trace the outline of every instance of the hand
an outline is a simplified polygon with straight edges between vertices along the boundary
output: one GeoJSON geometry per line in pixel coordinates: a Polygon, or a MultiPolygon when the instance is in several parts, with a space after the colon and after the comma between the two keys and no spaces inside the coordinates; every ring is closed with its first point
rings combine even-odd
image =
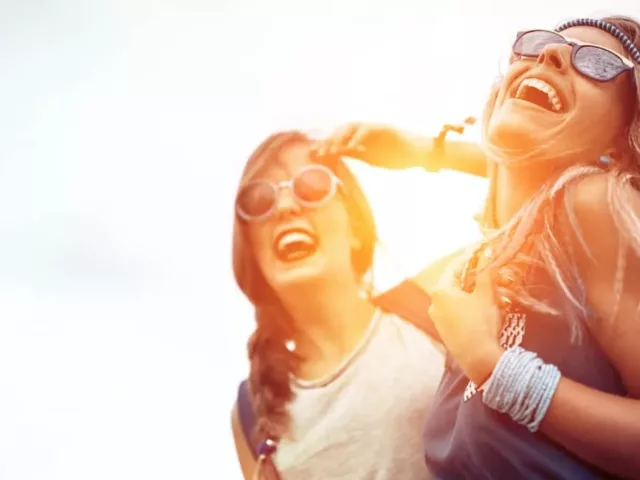
{"type": "Polygon", "coordinates": [[[447,349],[470,379],[479,385],[485,382],[491,374],[497,362],[504,351],[499,343],[499,333],[501,326],[501,313],[495,301],[493,279],[489,272],[484,272],[476,278],[475,290],[469,294],[456,285],[455,273],[460,264],[455,262],[433,290],[431,296],[432,303],[429,309],[429,313],[447,349]]]}
{"type": "Polygon", "coordinates": [[[431,139],[422,139],[412,138],[407,134],[391,127],[371,124],[355,123],[340,127],[325,140],[319,142],[314,149],[315,155],[319,157],[331,155],[340,155],[355,158],[374,166],[395,169],[418,167],[428,168],[431,149],[431,139]]]}

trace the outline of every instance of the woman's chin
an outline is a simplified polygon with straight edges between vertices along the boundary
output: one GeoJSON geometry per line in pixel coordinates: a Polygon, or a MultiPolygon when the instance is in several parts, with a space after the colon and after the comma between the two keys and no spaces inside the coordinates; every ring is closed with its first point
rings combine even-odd
{"type": "Polygon", "coordinates": [[[486,134],[486,139],[489,144],[504,150],[513,152],[517,155],[537,150],[540,146],[548,142],[550,133],[555,131],[565,122],[565,116],[551,112],[530,103],[514,100],[509,100],[493,113],[486,134]]]}
{"type": "Polygon", "coordinates": [[[525,154],[540,145],[540,137],[539,132],[535,132],[521,123],[499,119],[491,124],[486,135],[486,141],[489,146],[497,147],[498,149],[513,153],[514,155],[525,154]]]}
{"type": "Polygon", "coordinates": [[[310,256],[293,261],[286,261],[276,260],[273,264],[268,276],[269,282],[275,290],[280,292],[286,290],[302,288],[312,288],[321,282],[326,268],[323,255],[318,252],[316,252],[310,256]]]}

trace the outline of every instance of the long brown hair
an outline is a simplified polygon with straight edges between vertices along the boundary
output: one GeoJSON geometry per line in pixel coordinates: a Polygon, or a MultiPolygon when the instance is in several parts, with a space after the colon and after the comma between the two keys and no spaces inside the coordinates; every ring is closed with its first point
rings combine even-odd
{"type": "MultiPolygon", "coordinates": [[[[289,420],[287,404],[294,399],[290,384],[290,375],[294,373],[303,359],[286,348],[286,341],[295,338],[294,324],[275,293],[267,283],[257,264],[252,246],[245,231],[245,224],[236,214],[233,235],[233,267],[236,280],[241,290],[255,307],[256,328],[248,343],[248,353],[250,361],[249,389],[258,420],[253,436],[256,443],[271,439],[276,441],[288,434],[289,420]]],[[[373,261],[376,238],[376,231],[372,212],[366,199],[357,182],[341,159],[335,159],[330,166],[343,185],[343,199],[355,235],[359,237],[361,248],[352,253],[352,263],[355,275],[361,279],[370,269],[373,261]]],[[[240,184],[250,180],[258,173],[276,162],[283,149],[297,143],[311,143],[310,139],[299,131],[287,131],[273,134],[259,145],[247,161],[240,184]]]]}

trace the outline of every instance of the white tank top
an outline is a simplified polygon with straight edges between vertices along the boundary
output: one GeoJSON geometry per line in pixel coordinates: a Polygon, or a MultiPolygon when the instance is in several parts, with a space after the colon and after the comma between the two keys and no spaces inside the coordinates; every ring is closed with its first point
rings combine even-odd
{"type": "Polygon", "coordinates": [[[429,410],[444,369],[444,356],[425,334],[412,325],[394,315],[377,312],[362,340],[351,355],[334,372],[319,380],[309,381],[293,380],[293,387],[296,397],[289,408],[291,419],[291,438],[280,440],[274,461],[285,480],[423,480],[431,478],[425,466],[422,444],[422,433],[425,416],[429,410]]]}

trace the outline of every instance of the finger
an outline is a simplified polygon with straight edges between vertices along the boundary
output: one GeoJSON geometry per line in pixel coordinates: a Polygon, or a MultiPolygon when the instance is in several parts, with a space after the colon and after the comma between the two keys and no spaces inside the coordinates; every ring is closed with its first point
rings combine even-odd
{"type": "Polygon", "coordinates": [[[326,140],[314,140],[309,150],[311,155],[314,157],[319,157],[323,155],[323,151],[325,144],[326,140]]]}
{"type": "Polygon", "coordinates": [[[491,299],[494,304],[498,307],[505,311],[509,310],[513,303],[511,299],[512,297],[511,292],[508,288],[501,287],[497,285],[491,299]]]}
{"type": "Polygon", "coordinates": [[[451,287],[460,288],[460,275],[465,268],[470,258],[470,253],[466,250],[465,250],[451,260],[444,269],[434,288],[437,289],[445,289],[451,287]]]}
{"type": "Polygon", "coordinates": [[[362,151],[365,149],[366,141],[365,143],[366,138],[370,133],[371,129],[363,125],[361,125],[355,129],[350,138],[347,145],[347,149],[353,151],[362,151]]]}
{"type": "Polygon", "coordinates": [[[441,286],[441,287],[434,289],[431,294],[431,302],[433,303],[442,304],[447,303],[453,299],[459,297],[462,292],[454,286],[441,286]]]}
{"type": "Polygon", "coordinates": [[[458,307],[463,303],[465,299],[459,297],[469,295],[453,286],[448,288],[443,288],[432,291],[431,300],[428,311],[429,316],[437,326],[443,322],[448,322],[457,315],[455,313],[457,307],[458,307]]]}
{"type": "Polygon", "coordinates": [[[358,125],[354,124],[349,124],[339,128],[331,135],[329,144],[329,148],[327,151],[328,154],[336,154],[343,151],[348,148],[349,143],[352,137],[358,129],[358,125]]]}
{"type": "Polygon", "coordinates": [[[454,305],[462,301],[462,297],[469,295],[455,286],[442,286],[442,287],[435,289],[431,292],[431,301],[430,305],[439,312],[447,312],[450,305],[454,305]]]}
{"type": "Polygon", "coordinates": [[[310,150],[310,154],[314,157],[321,157],[325,154],[326,146],[326,140],[317,140],[311,145],[310,150]]]}
{"type": "Polygon", "coordinates": [[[480,273],[476,278],[474,294],[484,296],[489,299],[493,300],[495,293],[495,284],[496,286],[494,271],[492,270],[485,270],[480,273]]]}
{"type": "Polygon", "coordinates": [[[429,306],[428,311],[427,313],[430,319],[437,325],[440,321],[442,317],[442,312],[441,314],[442,309],[440,308],[438,303],[434,303],[433,300],[429,306]]]}
{"type": "Polygon", "coordinates": [[[352,127],[349,125],[342,126],[335,129],[325,138],[317,140],[311,150],[314,155],[319,158],[328,155],[338,145],[345,142],[344,137],[348,134],[348,130],[352,127]]]}

